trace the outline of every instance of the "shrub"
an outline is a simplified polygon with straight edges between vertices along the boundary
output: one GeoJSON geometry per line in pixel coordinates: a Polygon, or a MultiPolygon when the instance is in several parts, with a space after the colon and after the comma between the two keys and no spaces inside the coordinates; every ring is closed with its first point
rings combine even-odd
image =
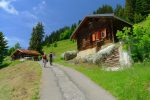
{"type": "Polygon", "coordinates": [[[118,31],[117,34],[118,38],[124,42],[124,46],[126,50],[127,49],[131,48],[131,53],[133,60],[137,62],[138,61],[139,61],[143,62],[145,58],[146,59],[150,59],[150,27],[149,29],[150,25],[150,14],[147,19],[143,25],[140,25],[136,24],[133,26],[133,30],[129,29],[131,28],[126,28],[126,27],[122,30],[124,31],[118,31]]]}

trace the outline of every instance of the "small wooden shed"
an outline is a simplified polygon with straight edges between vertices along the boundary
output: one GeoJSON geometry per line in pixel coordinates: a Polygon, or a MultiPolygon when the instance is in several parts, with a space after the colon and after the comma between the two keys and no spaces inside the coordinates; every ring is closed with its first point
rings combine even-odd
{"type": "Polygon", "coordinates": [[[98,51],[100,49],[103,44],[112,43],[118,42],[118,40],[116,36],[117,30],[121,30],[125,27],[132,27],[132,24],[116,16],[112,13],[113,14],[98,14],[94,15],[86,16],[79,25],[74,32],[71,37],[71,39],[73,39],[77,40],[77,47],[78,51],[86,50],[87,49],[97,47],[98,51]]]}
{"type": "Polygon", "coordinates": [[[33,50],[29,50],[17,49],[11,56],[13,60],[14,60],[27,57],[33,57],[35,59],[33,60],[38,60],[38,56],[41,54],[37,51],[33,50]]]}

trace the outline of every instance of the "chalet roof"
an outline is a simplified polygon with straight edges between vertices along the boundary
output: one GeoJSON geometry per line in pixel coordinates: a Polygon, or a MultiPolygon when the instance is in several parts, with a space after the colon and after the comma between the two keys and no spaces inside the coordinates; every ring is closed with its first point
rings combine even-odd
{"type": "Polygon", "coordinates": [[[37,51],[33,50],[28,50],[18,49],[11,55],[14,55],[18,53],[19,52],[23,53],[24,54],[37,56],[41,54],[37,51]]]}
{"type": "Polygon", "coordinates": [[[101,19],[102,18],[106,18],[115,19],[127,24],[130,26],[134,25],[130,23],[114,15],[114,13],[110,13],[108,14],[99,14],[89,15],[84,18],[75,30],[71,36],[71,39],[75,39],[76,37],[76,35],[80,29],[85,25],[83,24],[90,20],[90,18],[97,18],[101,19]]]}

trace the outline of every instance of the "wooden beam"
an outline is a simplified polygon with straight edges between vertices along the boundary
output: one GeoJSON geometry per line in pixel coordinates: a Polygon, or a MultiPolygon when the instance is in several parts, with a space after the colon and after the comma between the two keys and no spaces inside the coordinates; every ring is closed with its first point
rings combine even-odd
{"type": "Polygon", "coordinates": [[[113,19],[111,19],[111,31],[113,43],[115,43],[114,38],[114,28],[113,25],[114,27],[113,23],[113,19]]]}

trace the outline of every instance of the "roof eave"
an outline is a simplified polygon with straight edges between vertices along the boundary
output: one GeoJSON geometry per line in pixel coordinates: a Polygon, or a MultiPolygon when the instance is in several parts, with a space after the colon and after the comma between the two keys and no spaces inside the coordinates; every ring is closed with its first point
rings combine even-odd
{"type": "Polygon", "coordinates": [[[114,19],[115,18],[119,20],[132,26],[133,26],[133,24],[127,21],[125,21],[125,20],[118,17],[114,15],[114,19]]]}
{"type": "Polygon", "coordinates": [[[74,31],[71,36],[70,39],[76,39],[76,35],[75,37],[77,31],[78,31],[81,26],[88,17],[87,15],[85,18],[84,16],[84,18],[74,31]]]}

